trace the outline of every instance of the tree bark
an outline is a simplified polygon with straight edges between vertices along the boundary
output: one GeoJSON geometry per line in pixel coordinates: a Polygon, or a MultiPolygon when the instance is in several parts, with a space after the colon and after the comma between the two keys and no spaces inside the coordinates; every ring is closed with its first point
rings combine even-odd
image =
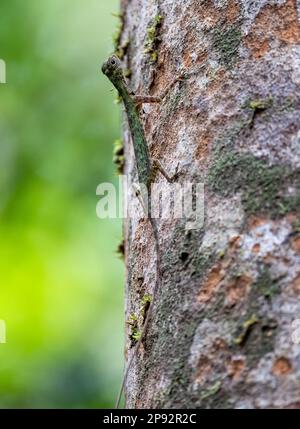
{"type": "MultiPolygon", "coordinates": [[[[300,352],[295,321],[300,317],[300,95],[300,35],[299,24],[300,0],[159,0],[122,0],[123,28],[119,46],[124,65],[131,72],[130,85],[136,93],[158,95],[182,69],[187,73],[186,79],[176,85],[160,105],[145,105],[141,113],[151,156],[156,157],[171,175],[179,164],[180,182],[203,182],[205,186],[205,221],[202,228],[186,231],[184,219],[159,219],[162,272],[162,283],[147,332],[126,384],[126,407],[135,408],[300,408],[300,352]]],[[[125,226],[126,260],[127,273],[126,304],[126,325],[126,359],[133,352],[134,317],[139,317],[145,306],[145,298],[154,288],[156,256],[150,224],[145,220],[126,219],[125,226]]],[[[137,176],[128,126],[124,121],[125,172],[132,182],[137,176]]],[[[158,176],[159,187],[165,187],[165,178],[158,176]]]]}

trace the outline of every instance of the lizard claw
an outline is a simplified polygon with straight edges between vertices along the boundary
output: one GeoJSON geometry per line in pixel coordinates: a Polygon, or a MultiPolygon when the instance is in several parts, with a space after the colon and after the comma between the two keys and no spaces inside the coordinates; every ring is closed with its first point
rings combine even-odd
{"type": "Polygon", "coordinates": [[[181,73],[180,74],[177,79],[179,80],[177,81],[183,81],[187,79],[188,77],[188,73],[185,71],[184,71],[181,73]]]}
{"type": "Polygon", "coordinates": [[[177,180],[180,174],[181,174],[179,170],[179,164],[180,166],[179,161],[176,167],[175,172],[173,176],[173,180],[177,180]]]}

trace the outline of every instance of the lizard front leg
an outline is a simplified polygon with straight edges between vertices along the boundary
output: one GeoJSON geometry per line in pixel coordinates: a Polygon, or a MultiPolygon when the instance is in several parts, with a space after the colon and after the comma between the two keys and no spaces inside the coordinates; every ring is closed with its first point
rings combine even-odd
{"type": "Polygon", "coordinates": [[[139,95],[133,95],[133,98],[137,105],[139,105],[145,103],[159,103],[163,101],[163,100],[167,95],[176,83],[185,79],[185,74],[180,74],[182,75],[177,76],[167,87],[159,96],[139,95]]]}
{"type": "Polygon", "coordinates": [[[158,96],[137,95],[135,95],[133,96],[133,97],[136,104],[138,105],[150,103],[160,103],[162,100],[162,98],[158,96]]]}

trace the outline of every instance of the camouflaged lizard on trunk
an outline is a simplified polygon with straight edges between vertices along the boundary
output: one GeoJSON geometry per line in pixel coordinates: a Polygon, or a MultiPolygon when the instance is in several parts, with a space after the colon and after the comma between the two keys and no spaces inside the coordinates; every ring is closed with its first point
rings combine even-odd
{"type": "Polygon", "coordinates": [[[138,352],[146,332],[156,298],[157,292],[160,288],[161,280],[160,255],[160,249],[157,224],[155,219],[152,215],[151,204],[151,186],[159,170],[169,182],[173,182],[177,176],[177,172],[172,178],[168,176],[160,164],[158,160],[151,160],[149,153],[148,147],[138,109],[139,104],[146,103],[161,102],[170,90],[174,84],[183,78],[183,76],[178,77],[170,84],[165,92],[160,97],[146,96],[135,96],[127,84],[122,70],[121,63],[118,57],[113,55],[102,65],[102,71],[110,80],[117,90],[124,104],[127,116],[133,144],[139,182],[142,187],[139,197],[146,216],[148,216],[152,228],[156,250],[156,280],[152,296],[152,300],[145,319],[142,331],[126,367],[116,404],[116,408],[118,408],[130,368],[138,352]],[[146,188],[146,192],[142,191],[146,188]]]}

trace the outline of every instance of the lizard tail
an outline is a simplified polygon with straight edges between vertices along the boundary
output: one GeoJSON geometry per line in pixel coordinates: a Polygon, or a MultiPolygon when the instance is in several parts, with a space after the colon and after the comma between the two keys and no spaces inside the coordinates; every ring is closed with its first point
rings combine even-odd
{"type": "Polygon", "coordinates": [[[129,360],[128,364],[126,368],[117,398],[115,408],[118,409],[119,407],[122,395],[129,372],[133,363],[138,352],[147,330],[157,292],[160,288],[161,278],[160,250],[158,229],[157,224],[154,218],[150,217],[149,216],[149,220],[152,228],[155,245],[156,255],[156,279],[154,289],[152,293],[152,300],[148,311],[146,317],[142,331],[139,339],[135,347],[132,355],[129,360]]]}

